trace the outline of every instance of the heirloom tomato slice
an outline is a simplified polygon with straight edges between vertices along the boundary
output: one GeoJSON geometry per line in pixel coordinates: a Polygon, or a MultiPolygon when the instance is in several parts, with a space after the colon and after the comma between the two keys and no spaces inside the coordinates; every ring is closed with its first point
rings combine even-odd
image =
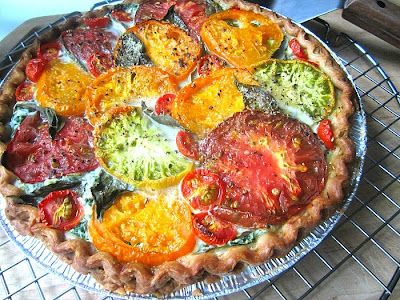
{"type": "Polygon", "coordinates": [[[324,187],[327,174],[327,165],[324,152],[318,139],[307,125],[279,113],[268,113],[247,110],[236,114],[212,131],[200,145],[200,151],[208,167],[218,174],[226,185],[226,195],[221,205],[213,209],[212,213],[220,219],[246,227],[264,227],[270,224],[280,224],[301,210],[315,197],[320,194],[324,187]]]}
{"type": "Polygon", "coordinates": [[[89,232],[93,242],[97,249],[107,252],[116,257],[119,261],[128,262],[136,262],[151,266],[160,264],[164,262],[174,260],[192,251],[195,245],[195,239],[191,222],[191,214],[190,209],[186,203],[177,200],[163,194],[159,194],[153,197],[143,196],[139,193],[129,192],[119,195],[112,206],[105,211],[101,222],[96,219],[95,214],[89,225],[89,232]]]}
{"type": "Polygon", "coordinates": [[[78,195],[74,191],[70,190],[61,190],[52,192],[48,195],[38,204],[39,214],[42,222],[46,224],[47,226],[65,231],[69,230],[76,226],[80,221],[82,217],[84,212],[83,208],[78,199],[78,195]]]}
{"type": "Polygon", "coordinates": [[[44,107],[48,107],[54,109],[60,116],[77,116],[82,115],[85,111],[85,103],[82,99],[84,93],[87,85],[92,81],[92,77],[73,63],[64,63],[56,59],[49,62],[37,84],[37,93],[36,97],[39,104],[44,107]]]}
{"type": "Polygon", "coordinates": [[[202,56],[198,63],[197,70],[198,74],[201,75],[207,75],[211,72],[220,69],[224,66],[224,61],[222,60],[217,56],[213,54],[209,55],[202,56]]]}
{"type": "Polygon", "coordinates": [[[189,158],[196,160],[199,158],[199,154],[198,145],[196,141],[193,136],[189,132],[181,130],[177,133],[176,140],[177,147],[180,153],[189,158]]]}
{"type": "Polygon", "coordinates": [[[110,24],[110,20],[111,21],[109,17],[87,17],[83,19],[83,23],[90,28],[102,28],[106,27],[110,24]]]}
{"type": "Polygon", "coordinates": [[[155,107],[154,112],[158,115],[162,114],[165,115],[170,115],[173,101],[176,97],[176,95],[174,94],[165,94],[158,99],[155,105],[155,107]]]}
{"type": "Polygon", "coordinates": [[[41,76],[46,66],[46,61],[41,58],[34,58],[36,59],[31,59],[28,63],[25,70],[26,75],[29,80],[33,82],[37,82],[41,76]]]}
{"type": "Polygon", "coordinates": [[[279,47],[283,39],[283,34],[279,26],[265,16],[249,11],[235,9],[231,9],[214,14],[207,19],[202,26],[200,35],[208,49],[224,59],[235,67],[251,69],[253,67],[268,60],[279,47]]]}
{"type": "Polygon", "coordinates": [[[235,228],[231,223],[221,220],[209,213],[203,212],[193,216],[193,226],[195,233],[201,240],[210,245],[224,245],[228,242],[233,239],[237,236],[237,232],[235,228]]]}
{"type": "Polygon", "coordinates": [[[123,181],[140,188],[158,189],[167,187],[176,184],[192,169],[193,163],[174,151],[175,140],[167,134],[145,117],[142,116],[138,110],[131,107],[120,107],[111,109],[107,114],[107,117],[102,124],[96,127],[95,132],[95,139],[94,143],[96,155],[99,161],[108,172],[123,181]]]}
{"type": "Polygon", "coordinates": [[[192,38],[183,30],[172,24],[153,20],[149,20],[140,23],[127,30],[134,33],[139,38],[146,48],[146,53],[154,64],[156,66],[162,69],[175,77],[179,81],[186,79],[196,66],[197,61],[200,56],[201,50],[199,43],[192,38]]]}
{"type": "Polygon", "coordinates": [[[87,67],[89,71],[93,76],[97,77],[102,73],[106,72],[108,70],[113,67],[114,63],[112,58],[110,54],[106,53],[93,53],[89,58],[86,63],[87,63],[87,67]]]}
{"type": "Polygon", "coordinates": [[[41,44],[37,52],[37,57],[38,57],[46,61],[49,61],[58,57],[61,47],[60,43],[57,41],[53,41],[55,42],[44,43],[46,44],[41,44]]]}
{"type": "Polygon", "coordinates": [[[86,115],[91,123],[95,124],[99,121],[106,111],[114,107],[135,104],[140,107],[140,101],[154,100],[166,94],[171,93],[175,94],[177,90],[177,85],[175,80],[172,76],[156,67],[140,66],[133,66],[128,68],[114,68],[99,76],[87,87],[84,99],[86,103],[86,115]]]}
{"type": "Polygon", "coordinates": [[[247,84],[257,85],[257,82],[253,80],[250,73],[246,70],[229,68],[224,68],[215,71],[207,76],[198,78],[190,84],[181,89],[173,103],[171,114],[175,119],[192,132],[202,137],[214,128],[220,123],[231,116],[236,112],[242,111],[245,107],[242,95],[236,86],[235,80],[247,84]]]}
{"type": "Polygon", "coordinates": [[[328,119],[326,119],[321,121],[318,127],[317,132],[318,136],[320,139],[324,144],[327,149],[331,150],[335,148],[334,139],[334,133],[333,133],[331,121],[328,119]]]}
{"type": "Polygon", "coordinates": [[[198,209],[204,211],[210,210],[221,203],[225,196],[225,183],[221,180],[219,176],[211,171],[203,169],[196,169],[185,176],[182,182],[181,187],[181,191],[184,198],[188,200],[190,204],[194,209],[198,209]]]}

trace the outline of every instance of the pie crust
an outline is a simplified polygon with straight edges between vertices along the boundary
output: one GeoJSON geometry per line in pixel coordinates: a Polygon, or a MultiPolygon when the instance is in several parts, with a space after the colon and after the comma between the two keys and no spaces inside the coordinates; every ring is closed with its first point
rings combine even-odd
{"type": "MultiPolygon", "coordinates": [[[[214,280],[227,273],[239,270],[246,264],[261,264],[272,258],[285,256],[293,246],[324,219],[335,211],[344,198],[344,188],[350,176],[348,166],[354,155],[353,144],[349,137],[349,118],[353,112],[354,90],[344,72],[328,51],[318,40],[288,19],[256,5],[239,0],[217,0],[224,8],[236,6],[244,10],[250,10],[264,15],[272,19],[289,35],[297,38],[302,47],[306,49],[311,61],[316,62],[331,79],[335,87],[337,98],[337,103],[333,113],[332,124],[337,147],[328,156],[328,177],[323,192],[309,203],[303,211],[287,220],[278,231],[265,233],[252,244],[236,246],[197,254],[191,254],[181,257],[175,261],[166,262],[158,266],[150,267],[137,263],[120,263],[108,253],[97,251],[90,242],[80,239],[66,240],[63,232],[46,226],[40,222],[37,208],[20,202],[18,197],[24,192],[12,184],[17,177],[1,165],[0,170],[0,191],[6,202],[5,214],[20,234],[33,236],[43,241],[47,247],[79,272],[85,274],[90,274],[107,289],[122,294],[131,292],[143,294],[152,293],[158,295],[165,294],[202,280],[214,280]]],[[[15,100],[14,94],[17,86],[25,80],[25,68],[28,62],[35,54],[39,44],[37,39],[32,46],[22,53],[21,57],[4,84],[0,96],[0,155],[4,153],[9,138],[5,125],[10,118],[15,100]]],[[[82,18],[72,17],[62,24],[43,34],[38,39],[43,42],[49,41],[58,37],[62,31],[76,27],[80,24],[82,18]]],[[[113,6],[107,6],[87,14],[83,17],[104,16],[113,6]]],[[[124,3],[140,3],[132,0],[124,3]]]]}

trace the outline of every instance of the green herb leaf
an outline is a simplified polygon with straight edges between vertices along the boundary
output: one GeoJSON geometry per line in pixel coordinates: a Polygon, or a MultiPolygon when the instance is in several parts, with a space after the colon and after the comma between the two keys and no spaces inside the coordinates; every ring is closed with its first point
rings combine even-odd
{"type": "Polygon", "coordinates": [[[256,110],[272,112],[277,110],[277,104],[273,97],[266,90],[259,86],[249,85],[241,83],[237,80],[235,80],[235,84],[241,93],[242,93],[244,102],[246,107],[252,110],[256,110]]]}

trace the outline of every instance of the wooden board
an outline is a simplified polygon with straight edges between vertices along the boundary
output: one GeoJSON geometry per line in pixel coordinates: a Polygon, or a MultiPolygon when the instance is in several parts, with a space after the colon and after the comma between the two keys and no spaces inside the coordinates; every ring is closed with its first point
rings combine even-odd
{"type": "Polygon", "coordinates": [[[342,14],[343,18],[370,32],[397,47],[400,48],[400,7],[391,1],[383,0],[349,0],[345,2],[345,7],[342,14]]]}

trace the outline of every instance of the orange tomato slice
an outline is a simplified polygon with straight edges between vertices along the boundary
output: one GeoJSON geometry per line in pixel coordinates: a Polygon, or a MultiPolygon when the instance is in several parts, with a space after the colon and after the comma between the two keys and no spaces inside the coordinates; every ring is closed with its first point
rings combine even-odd
{"type": "Polygon", "coordinates": [[[163,194],[151,197],[144,196],[134,192],[128,192],[120,195],[112,206],[104,212],[103,218],[101,222],[97,220],[95,214],[89,224],[89,233],[96,248],[109,253],[114,256],[120,261],[127,262],[137,262],[152,266],[176,259],[191,252],[196,244],[191,222],[191,212],[186,203],[182,202],[163,194]]]}
{"type": "Polygon", "coordinates": [[[213,129],[220,123],[231,116],[236,112],[242,111],[245,107],[242,95],[235,84],[235,79],[243,83],[257,85],[257,82],[252,79],[251,75],[248,71],[241,69],[225,68],[217,70],[205,77],[199,77],[191,84],[181,89],[178,93],[173,103],[171,113],[174,118],[189,130],[201,137],[213,129]]]}
{"type": "Polygon", "coordinates": [[[283,40],[283,34],[279,26],[271,20],[260,14],[244,10],[230,9],[230,10],[219,12],[209,17],[204,23],[201,29],[200,35],[209,50],[222,57],[235,67],[251,69],[255,66],[263,62],[267,61],[278,48],[283,40]]]}
{"type": "Polygon", "coordinates": [[[114,68],[96,78],[91,85],[87,87],[84,97],[86,104],[86,114],[91,124],[95,125],[108,109],[118,106],[128,105],[134,103],[140,106],[140,101],[145,101],[152,98],[157,98],[167,93],[175,93],[177,89],[177,85],[173,77],[167,73],[155,67],[141,66],[134,66],[127,68],[114,68]]]}
{"type": "Polygon", "coordinates": [[[89,85],[93,79],[90,75],[79,68],[76,64],[70,63],[64,63],[56,59],[49,62],[37,83],[37,92],[36,97],[39,104],[44,107],[48,107],[54,109],[56,113],[62,116],[77,116],[82,115],[85,111],[85,102],[81,100],[87,85],[89,85]]]}
{"type": "Polygon", "coordinates": [[[178,81],[184,80],[192,72],[196,65],[201,53],[201,48],[198,42],[191,37],[183,30],[169,23],[152,20],[142,22],[127,30],[134,33],[142,42],[146,49],[146,53],[154,64],[177,78],[178,81]]]}

